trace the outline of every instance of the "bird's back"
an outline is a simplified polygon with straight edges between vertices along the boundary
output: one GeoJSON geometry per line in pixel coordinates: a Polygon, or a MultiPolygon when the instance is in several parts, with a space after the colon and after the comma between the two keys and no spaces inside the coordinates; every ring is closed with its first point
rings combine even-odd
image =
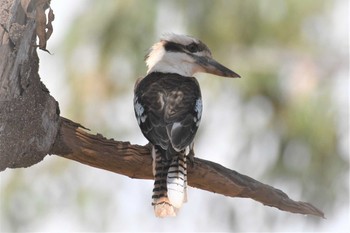
{"type": "Polygon", "coordinates": [[[176,150],[183,150],[192,142],[197,130],[201,116],[202,105],[201,104],[201,92],[197,80],[192,77],[185,77],[177,74],[169,73],[161,73],[155,72],[149,74],[139,82],[135,88],[135,94],[134,103],[136,116],[141,129],[146,138],[154,145],[160,145],[165,151],[170,145],[176,150]]]}

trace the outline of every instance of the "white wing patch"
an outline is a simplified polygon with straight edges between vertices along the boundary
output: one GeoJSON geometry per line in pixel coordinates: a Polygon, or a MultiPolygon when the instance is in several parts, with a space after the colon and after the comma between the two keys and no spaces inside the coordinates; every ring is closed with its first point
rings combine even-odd
{"type": "MultiPolygon", "coordinates": [[[[174,132],[176,132],[180,127],[180,129],[184,126],[180,123],[182,122],[175,122],[172,127],[171,130],[170,141],[172,138],[172,136],[174,132]]],[[[178,148],[177,148],[173,145],[172,145],[175,151],[179,152],[182,150],[178,148]]]]}
{"type": "Polygon", "coordinates": [[[196,101],[195,105],[195,109],[194,109],[197,114],[197,117],[194,118],[194,122],[195,120],[197,127],[199,124],[201,119],[202,111],[203,105],[202,107],[202,102],[201,98],[198,98],[196,101]]]}
{"type": "Polygon", "coordinates": [[[170,131],[173,131],[180,127],[182,127],[182,124],[179,122],[175,122],[172,127],[172,130],[170,131]]]}
{"type": "Polygon", "coordinates": [[[143,106],[139,103],[137,97],[136,97],[134,101],[134,108],[136,115],[137,120],[139,125],[144,122],[145,122],[145,121],[147,117],[148,116],[143,115],[144,111],[144,110],[143,106]]]}

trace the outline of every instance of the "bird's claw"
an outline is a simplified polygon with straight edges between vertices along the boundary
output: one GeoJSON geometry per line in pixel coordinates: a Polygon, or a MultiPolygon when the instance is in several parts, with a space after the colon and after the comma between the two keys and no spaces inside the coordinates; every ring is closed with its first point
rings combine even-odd
{"type": "Polygon", "coordinates": [[[194,157],[195,155],[193,150],[191,149],[188,154],[187,156],[189,163],[192,169],[194,166],[194,157]]]}

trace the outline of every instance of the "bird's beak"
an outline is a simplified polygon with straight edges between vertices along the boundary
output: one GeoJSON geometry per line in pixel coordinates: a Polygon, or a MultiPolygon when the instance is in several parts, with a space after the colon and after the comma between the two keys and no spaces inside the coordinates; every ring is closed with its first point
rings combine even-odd
{"type": "Polygon", "coordinates": [[[216,75],[225,77],[240,78],[240,75],[239,75],[233,71],[222,65],[212,58],[211,57],[203,56],[194,56],[195,61],[199,66],[199,68],[198,72],[204,72],[216,75]]]}

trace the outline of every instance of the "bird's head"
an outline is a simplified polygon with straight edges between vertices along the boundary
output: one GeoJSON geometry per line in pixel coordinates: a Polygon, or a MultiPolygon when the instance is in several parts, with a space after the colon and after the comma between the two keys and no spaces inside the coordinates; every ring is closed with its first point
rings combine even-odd
{"type": "Polygon", "coordinates": [[[171,34],[165,34],[160,41],[152,46],[149,52],[145,57],[145,59],[148,69],[147,73],[155,72],[170,73],[176,73],[183,76],[193,76],[193,74],[200,72],[210,73],[219,76],[236,78],[234,77],[241,77],[231,70],[222,65],[213,59],[209,48],[199,40],[185,35],[171,34]]]}

